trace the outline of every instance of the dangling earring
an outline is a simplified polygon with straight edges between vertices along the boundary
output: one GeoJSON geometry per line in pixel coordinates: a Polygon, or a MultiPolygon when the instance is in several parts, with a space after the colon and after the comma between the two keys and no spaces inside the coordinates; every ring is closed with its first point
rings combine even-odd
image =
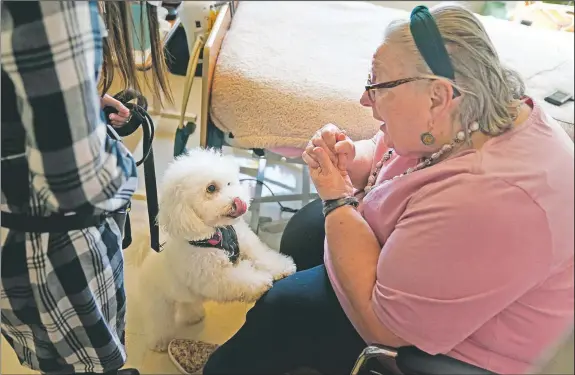
{"type": "Polygon", "coordinates": [[[420,138],[422,143],[427,146],[433,145],[435,141],[435,137],[429,132],[424,132],[426,133],[422,133],[420,138]]]}

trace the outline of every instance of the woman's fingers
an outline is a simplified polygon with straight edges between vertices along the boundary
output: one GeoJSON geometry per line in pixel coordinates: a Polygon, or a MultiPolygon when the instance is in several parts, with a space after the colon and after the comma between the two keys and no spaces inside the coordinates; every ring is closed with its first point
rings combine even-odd
{"type": "Polygon", "coordinates": [[[306,147],[305,151],[309,154],[311,155],[313,153],[313,149],[316,147],[314,146],[312,141],[310,141],[306,147]]]}
{"type": "Polygon", "coordinates": [[[319,157],[315,150],[317,148],[321,148],[323,151],[323,155],[329,159],[331,165],[337,166],[340,168],[345,167],[347,163],[345,159],[346,155],[338,155],[340,152],[348,154],[351,147],[347,145],[343,147],[337,145],[342,141],[350,140],[345,134],[345,132],[333,124],[327,124],[314,135],[308,144],[305,151],[307,155],[306,159],[309,160],[308,165],[313,168],[317,168],[320,164],[319,157]],[[343,160],[344,165],[340,160],[343,160]]]}
{"type": "Polygon", "coordinates": [[[331,123],[329,123],[325,125],[317,132],[321,134],[321,135],[330,133],[334,135],[341,131],[337,126],[331,123]]]}
{"type": "Polygon", "coordinates": [[[353,150],[353,143],[349,140],[347,139],[342,141],[338,141],[335,146],[335,150],[337,154],[342,154],[340,153],[347,154],[351,154],[353,150]]]}
{"type": "Polygon", "coordinates": [[[318,162],[311,156],[310,156],[311,155],[306,152],[308,151],[302,153],[302,158],[305,163],[311,168],[314,169],[319,167],[320,166],[318,162]]]}
{"type": "Polygon", "coordinates": [[[347,164],[348,158],[347,154],[338,154],[337,168],[341,171],[347,171],[347,164]]]}
{"type": "Polygon", "coordinates": [[[128,115],[110,114],[109,119],[113,122],[119,122],[119,123],[127,121],[129,117],[129,113],[128,111],[128,115]]]}
{"type": "Polygon", "coordinates": [[[125,115],[129,115],[129,109],[120,101],[108,95],[107,94],[104,98],[105,105],[110,106],[114,108],[120,112],[118,113],[125,115]]]}
{"type": "Polygon", "coordinates": [[[315,155],[313,153],[313,149],[316,147],[310,142],[306,148],[304,152],[305,153],[312,159],[314,160],[316,165],[313,167],[318,167],[319,165],[317,162],[315,155]]]}
{"type": "Polygon", "coordinates": [[[126,125],[127,123],[130,119],[130,115],[128,113],[128,116],[121,116],[116,114],[112,114],[109,116],[110,122],[111,124],[116,127],[120,127],[126,125]]]}
{"type": "Polygon", "coordinates": [[[334,148],[333,147],[336,143],[336,137],[340,132],[340,131],[336,126],[332,124],[328,124],[328,125],[323,127],[320,132],[321,137],[330,149],[334,148]]]}
{"type": "Polygon", "coordinates": [[[313,151],[314,154],[321,170],[324,174],[330,173],[334,164],[331,161],[327,153],[324,149],[320,147],[316,147],[313,151]]]}
{"type": "Polygon", "coordinates": [[[347,165],[349,160],[353,158],[354,147],[353,142],[343,133],[341,133],[336,136],[337,142],[335,145],[335,151],[337,155],[338,159],[338,163],[337,165],[339,169],[343,171],[347,171],[347,165]]]}
{"type": "Polygon", "coordinates": [[[335,154],[333,146],[330,147],[328,143],[322,138],[317,137],[319,138],[313,138],[312,141],[312,145],[316,147],[320,147],[324,149],[326,152],[331,161],[335,164],[337,160],[337,156],[335,154]]]}
{"type": "Polygon", "coordinates": [[[107,94],[102,98],[102,105],[111,107],[117,110],[119,112],[116,114],[110,114],[109,117],[110,123],[114,126],[121,126],[125,124],[129,120],[130,116],[130,111],[123,103],[107,94]]]}

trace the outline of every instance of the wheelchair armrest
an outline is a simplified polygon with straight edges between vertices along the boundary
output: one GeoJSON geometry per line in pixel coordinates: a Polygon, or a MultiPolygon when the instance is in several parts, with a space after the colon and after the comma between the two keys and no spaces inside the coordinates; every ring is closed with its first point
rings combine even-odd
{"type": "Polygon", "coordinates": [[[413,346],[397,348],[396,364],[403,374],[430,375],[493,375],[495,373],[445,355],[431,355],[420,350],[413,346]]]}
{"type": "Polygon", "coordinates": [[[430,355],[420,350],[413,346],[394,348],[378,344],[372,344],[364,349],[358,358],[351,372],[351,375],[359,375],[369,359],[386,357],[394,358],[396,365],[401,372],[406,375],[497,375],[497,374],[462,361],[443,355],[430,355]]]}

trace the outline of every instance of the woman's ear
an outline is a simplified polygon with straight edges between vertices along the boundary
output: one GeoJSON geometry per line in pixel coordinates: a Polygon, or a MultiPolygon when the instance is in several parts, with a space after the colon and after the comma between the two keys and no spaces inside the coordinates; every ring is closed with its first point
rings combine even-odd
{"type": "Polygon", "coordinates": [[[430,89],[431,105],[430,110],[434,118],[441,117],[448,113],[452,103],[453,97],[453,86],[448,82],[444,80],[437,79],[437,80],[432,81],[430,89]]]}

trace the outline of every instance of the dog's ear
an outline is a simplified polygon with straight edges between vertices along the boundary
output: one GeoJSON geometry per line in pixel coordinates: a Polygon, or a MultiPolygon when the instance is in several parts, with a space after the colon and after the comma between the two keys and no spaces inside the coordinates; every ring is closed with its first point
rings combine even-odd
{"type": "Polygon", "coordinates": [[[165,188],[159,202],[159,211],[157,219],[157,223],[166,233],[175,238],[185,238],[191,235],[199,233],[206,230],[206,226],[201,218],[197,214],[189,199],[186,199],[185,194],[181,186],[176,185],[165,188]]]}

